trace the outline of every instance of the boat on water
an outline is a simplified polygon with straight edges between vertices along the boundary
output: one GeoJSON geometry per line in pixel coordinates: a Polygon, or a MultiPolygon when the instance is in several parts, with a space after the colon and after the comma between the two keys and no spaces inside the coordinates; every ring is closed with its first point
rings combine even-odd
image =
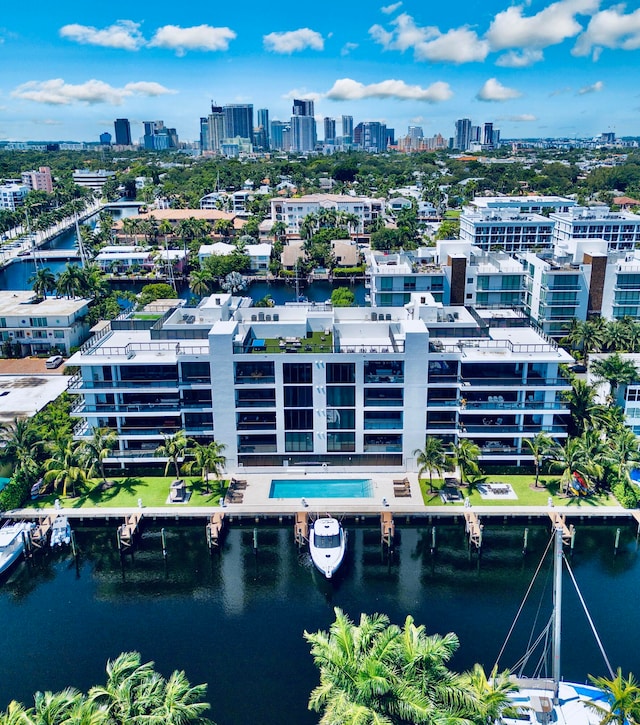
{"type": "Polygon", "coordinates": [[[50,544],[51,548],[59,547],[70,544],[71,540],[71,528],[67,517],[59,516],[54,521],[51,529],[50,544]]]}
{"type": "Polygon", "coordinates": [[[315,566],[327,579],[331,579],[342,563],[346,548],[346,533],[338,520],[332,517],[317,518],[314,522],[309,540],[310,555],[315,566]]]}
{"type": "Polygon", "coordinates": [[[19,523],[7,524],[0,528],[0,574],[5,573],[19,557],[23,553],[25,545],[25,535],[35,526],[30,522],[17,522],[19,523]]]}
{"type": "MultiPolygon", "coordinates": [[[[563,681],[561,677],[562,579],[564,555],[563,550],[563,527],[556,527],[553,540],[554,548],[553,612],[547,626],[551,633],[552,674],[551,678],[535,677],[528,678],[518,674],[514,679],[519,689],[509,696],[519,713],[517,718],[504,717],[501,721],[505,725],[523,725],[527,723],[542,725],[554,723],[560,725],[600,725],[602,716],[593,711],[589,704],[594,703],[608,709],[607,694],[598,688],[583,684],[563,681]]],[[[614,674],[594,628],[595,636],[612,679],[614,674]]]]}

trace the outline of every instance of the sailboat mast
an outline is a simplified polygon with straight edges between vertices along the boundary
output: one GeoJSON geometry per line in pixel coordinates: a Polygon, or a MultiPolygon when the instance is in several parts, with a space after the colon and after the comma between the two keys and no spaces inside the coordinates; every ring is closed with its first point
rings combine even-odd
{"type": "Polygon", "coordinates": [[[559,693],[561,657],[562,583],[562,569],[563,545],[562,536],[563,532],[562,527],[557,526],[554,531],[555,538],[554,543],[554,585],[553,589],[554,595],[553,622],[553,650],[552,673],[554,684],[554,704],[559,704],[559,693]]]}

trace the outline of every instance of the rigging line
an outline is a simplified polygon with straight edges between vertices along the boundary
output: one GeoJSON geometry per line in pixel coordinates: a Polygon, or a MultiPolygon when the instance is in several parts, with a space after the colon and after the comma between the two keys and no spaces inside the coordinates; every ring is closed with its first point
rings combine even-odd
{"type": "Polygon", "coordinates": [[[573,583],[586,616],[606,665],[611,678],[615,677],[614,673],[594,624],[583,597],[568,561],[564,555],[563,556],[564,561],[573,583]]]}
{"type": "Polygon", "coordinates": [[[522,671],[526,666],[529,659],[538,647],[541,641],[547,637],[553,619],[552,616],[546,626],[541,630],[536,639],[515,664],[509,669],[514,670],[519,667],[522,671]]]}
{"type": "Polygon", "coordinates": [[[497,669],[499,661],[503,654],[510,637],[511,636],[528,597],[533,587],[535,581],[552,543],[555,537],[552,535],[539,562],[536,570],[534,574],[518,610],[500,651],[497,657],[494,667],[497,669]]]}
{"type": "MultiPolygon", "coordinates": [[[[537,624],[542,606],[543,601],[546,593],[549,580],[551,573],[551,569],[548,569],[546,578],[544,584],[544,586],[539,599],[535,617],[532,625],[526,652],[530,652],[531,642],[533,637],[536,630],[537,624]]],[[[552,616],[549,621],[549,622],[543,630],[550,628],[551,624],[552,616]]]]}

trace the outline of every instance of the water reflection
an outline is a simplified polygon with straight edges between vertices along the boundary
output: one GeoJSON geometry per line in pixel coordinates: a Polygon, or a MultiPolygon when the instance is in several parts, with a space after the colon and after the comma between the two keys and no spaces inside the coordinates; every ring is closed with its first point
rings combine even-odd
{"type": "MultiPolygon", "coordinates": [[[[549,537],[549,526],[528,525],[527,555],[523,555],[524,524],[486,525],[482,553],[468,550],[463,526],[437,526],[434,550],[432,526],[399,526],[392,551],[382,547],[378,526],[349,525],[348,556],[335,579],[329,582],[314,569],[307,551],[294,545],[292,527],[259,524],[229,529],[220,552],[208,553],[203,526],[165,527],[167,558],[163,558],[160,526],[146,525],[133,556],[119,557],[114,528],[77,528],[78,562],[67,552],[53,552],[15,568],[0,586],[0,617],[4,625],[4,647],[0,649],[0,708],[13,697],[27,700],[35,689],[59,689],[69,684],[84,688],[101,680],[105,660],[123,650],[136,649],[165,672],[184,667],[192,682],[208,681],[214,719],[221,725],[242,722],[313,724],[318,718],[306,710],[307,696],[318,679],[301,632],[328,628],[337,605],[356,618],[360,612],[384,612],[400,624],[409,612],[431,632],[456,631],[462,644],[452,666],[463,670],[478,661],[491,668],[549,537]]],[[[615,527],[578,524],[572,566],[613,663],[640,673],[640,655],[631,643],[640,637],[640,625],[634,608],[640,576],[634,526],[622,526],[619,552],[614,556],[615,527]]],[[[584,680],[588,672],[604,672],[577,599],[566,586],[563,669],[567,678],[584,680]]],[[[523,652],[536,611],[530,611],[502,665],[513,663],[523,652]]],[[[544,581],[536,592],[536,603],[548,599],[544,581]]],[[[549,605],[539,605],[541,618],[549,605]]]]}

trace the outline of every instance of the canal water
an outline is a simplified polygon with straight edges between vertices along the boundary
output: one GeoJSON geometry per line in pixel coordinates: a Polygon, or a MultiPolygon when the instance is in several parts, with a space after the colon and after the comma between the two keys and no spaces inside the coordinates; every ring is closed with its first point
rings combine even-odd
{"type": "MultiPolygon", "coordinates": [[[[77,528],[77,540],[81,553],[77,563],[63,551],[15,567],[0,583],[0,618],[4,640],[0,652],[0,709],[13,698],[30,703],[33,691],[73,686],[83,689],[104,681],[104,663],[122,651],[137,650],[164,674],[183,668],[192,683],[207,682],[212,718],[220,725],[294,723],[304,725],[319,721],[307,708],[308,695],[319,679],[302,632],[329,628],[336,605],[356,619],[361,612],[383,612],[400,625],[409,613],[431,633],[457,632],[462,644],[451,665],[459,671],[479,662],[491,669],[549,538],[549,527],[529,524],[529,553],[522,555],[524,524],[486,524],[482,557],[468,553],[462,524],[436,527],[436,553],[431,553],[432,527],[398,524],[397,545],[392,557],[381,550],[378,526],[348,525],[348,556],[336,579],[328,583],[314,571],[307,553],[296,548],[291,525],[257,525],[257,553],[254,549],[254,523],[236,524],[227,533],[222,552],[209,557],[202,525],[167,528],[167,561],[163,561],[160,526],[147,524],[135,555],[121,564],[115,543],[115,528],[77,528]]],[[[578,522],[572,566],[613,666],[640,673],[640,619],[637,615],[637,594],[640,578],[635,526],[622,526],[619,551],[614,555],[615,527],[578,522]]],[[[607,674],[583,613],[565,574],[562,667],[565,678],[584,682],[588,673],[607,674]]],[[[550,578],[545,573],[500,665],[511,666],[525,650],[540,601],[539,621],[547,620],[550,578]]]]}

